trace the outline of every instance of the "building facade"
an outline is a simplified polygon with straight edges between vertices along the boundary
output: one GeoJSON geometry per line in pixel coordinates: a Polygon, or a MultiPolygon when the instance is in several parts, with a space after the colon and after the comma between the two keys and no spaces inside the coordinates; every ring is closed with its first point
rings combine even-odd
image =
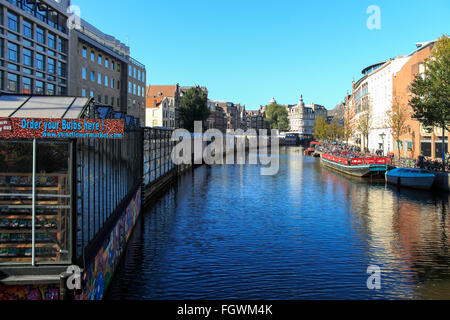
{"type": "MultiPolygon", "coordinates": [[[[443,135],[442,128],[425,127],[417,120],[409,118],[407,122],[407,132],[400,137],[400,156],[404,158],[412,158],[417,159],[421,152],[427,157],[439,160],[442,158],[442,139],[443,135]]],[[[402,106],[406,106],[410,113],[414,112],[409,105],[411,94],[409,89],[416,76],[420,75],[425,78],[426,66],[426,60],[430,58],[435,41],[417,43],[417,48],[411,55],[408,61],[395,76],[393,82],[393,97],[396,102],[402,106]]],[[[444,133],[446,153],[448,151],[448,143],[450,136],[449,131],[444,133]]],[[[395,154],[398,154],[397,142],[394,142],[394,146],[395,154]]]]}
{"type": "Polygon", "coordinates": [[[39,0],[35,1],[17,0],[12,1],[0,0],[0,93],[18,93],[44,95],[67,95],[69,74],[68,67],[70,61],[69,56],[69,31],[67,27],[67,9],[70,4],[68,0],[55,1],[39,0]]]}
{"type": "Polygon", "coordinates": [[[391,128],[386,128],[386,123],[388,123],[387,111],[391,111],[394,103],[392,94],[393,80],[398,71],[402,68],[409,59],[409,56],[400,56],[388,61],[368,75],[369,98],[371,107],[372,117],[372,124],[369,136],[369,142],[368,147],[371,152],[375,153],[376,150],[382,150],[384,154],[393,153],[393,132],[391,128]]]}
{"type": "Polygon", "coordinates": [[[290,131],[298,133],[301,139],[311,139],[314,134],[315,120],[320,116],[327,118],[327,109],[323,106],[312,103],[311,105],[305,105],[303,99],[303,95],[301,95],[299,103],[296,105],[287,106],[289,114],[290,131]]]}
{"type": "Polygon", "coordinates": [[[151,85],[147,87],[146,92],[146,113],[151,111],[151,108],[154,108],[156,101],[165,97],[169,99],[173,105],[174,111],[174,122],[175,120],[174,128],[180,128],[180,115],[179,117],[180,107],[181,93],[179,84],[175,85],[151,85]]]}
{"type": "Polygon", "coordinates": [[[81,18],[81,24],[78,29],[73,29],[70,34],[70,54],[71,58],[70,71],[71,76],[69,90],[70,95],[94,98],[97,102],[114,107],[114,111],[126,112],[130,115],[140,119],[142,126],[145,121],[145,89],[146,71],[145,66],[134,59],[130,55],[130,48],[115,38],[102,32],[81,18]]]}
{"type": "Polygon", "coordinates": [[[176,129],[175,124],[175,106],[173,98],[163,97],[158,97],[153,99],[153,102],[149,103],[146,108],[145,126],[150,127],[161,127],[171,129],[176,129]]]}

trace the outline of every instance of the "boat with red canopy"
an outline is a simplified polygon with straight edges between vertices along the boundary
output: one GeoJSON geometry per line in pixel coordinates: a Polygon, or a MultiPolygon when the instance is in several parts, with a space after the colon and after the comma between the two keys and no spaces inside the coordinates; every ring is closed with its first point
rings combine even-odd
{"type": "Polygon", "coordinates": [[[322,154],[322,164],[327,167],[331,168],[340,172],[354,176],[362,177],[366,177],[379,175],[383,175],[391,168],[392,162],[391,158],[383,157],[368,156],[348,157],[349,152],[343,152],[338,155],[328,154],[322,154]]]}
{"type": "Polygon", "coordinates": [[[315,152],[316,151],[315,148],[321,144],[318,142],[311,142],[310,147],[304,151],[305,156],[312,156],[315,152]]]}

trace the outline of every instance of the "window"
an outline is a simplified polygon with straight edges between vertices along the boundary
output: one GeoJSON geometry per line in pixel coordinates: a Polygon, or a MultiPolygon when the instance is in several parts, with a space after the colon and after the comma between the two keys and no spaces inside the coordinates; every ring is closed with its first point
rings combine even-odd
{"type": "Polygon", "coordinates": [[[109,85],[109,80],[108,76],[105,75],[105,82],[104,84],[107,88],[109,85]]]}
{"type": "Polygon", "coordinates": [[[91,90],[90,93],[90,97],[93,98],[94,98],[94,91],[91,90]]]}
{"type": "Polygon", "coordinates": [[[113,77],[111,80],[111,88],[113,88],[114,90],[115,84],[115,80],[113,77]]]}
{"type": "Polygon", "coordinates": [[[32,39],[33,37],[33,33],[32,24],[29,22],[25,20],[23,22],[23,34],[24,36],[32,39]]]}
{"type": "Polygon", "coordinates": [[[87,56],[87,49],[88,48],[84,47],[82,49],[82,55],[85,59],[87,56]]]}
{"type": "Polygon", "coordinates": [[[8,42],[8,59],[11,61],[18,62],[18,46],[15,44],[8,42]]]}
{"type": "Polygon", "coordinates": [[[93,71],[91,71],[91,81],[94,82],[95,82],[95,72],[93,71]]]}
{"type": "Polygon", "coordinates": [[[50,33],[48,33],[48,41],[47,43],[48,47],[53,48],[51,49],[56,49],[56,46],[55,35],[54,35],[50,33]]]}
{"type": "Polygon", "coordinates": [[[87,69],[83,67],[82,70],[82,79],[85,79],[86,81],[87,77],[87,69]]]}
{"type": "Polygon", "coordinates": [[[25,48],[23,48],[23,64],[26,66],[32,67],[33,66],[32,59],[32,51],[25,48]]]}
{"type": "Polygon", "coordinates": [[[22,92],[25,94],[31,94],[32,92],[32,80],[29,78],[23,77],[22,80],[22,92]]]}
{"type": "Polygon", "coordinates": [[[58,62],[58,76],[63,77],[67,76],[66,75],[66,64],[62,62],[58,62]]]}
{"type": "Polygon", "coordinates": [[[43,29],[38,27],[36,29],[36,39],[39,43],[44,44],[45,42],[45,33],[43,29]]]}
{"type": "Polygon", "coordinates": [[[8,77],[7,90],[11,92],[17,93],[18,91],[18,76],[14,74],[8,73],[8,77]]]}
{"type": "Polygon", "coordinates": [[[86,97],[86,89],[82,89],[82,94],[81,92],[82,97],[86,97]]]}
{"type": "Polygon", "coordinates": [[[44,94],[44,83],[41,81],[36,81],[35,86],[36,94],[44,94]]]}
{"type": "Polygon", "coordinates": [[[128,87],[128,92],[131,93],[132,93],[132,86],[131,82],[129,82],[128,87]]]}
{"type": "Polygon", "coordinates": [[[105,95],[105,102],[103,103],[108,104],[108,97],[109,96],[105,95]]]}
{"type": "Polygon", "coordinates": [[[132,67],[133,66],[129,65],[129,77],[133,76],[132,75],[132,67]]]}
{"type": "Polygon", "coordinates": [[[102,57],[100,54],[98,57],[98,64],[100,64],[101,66],[102,62],[102,57]]]}
{"type": "Polygon", "coordinates": [[[102,84],[102,74],[100,73],[98,73],[98,84],[102,84]]]}
{"type": "Polygon", "coordinates": [[[47,84],[47,94],[50,95],[55,95],[55,85],[51,84],[47,84]]]}
{"type": "Polygon", "coordinates": [[[67,52],[67,40],[60,38],[58,38],[58,45],[59,51],[66,54],[67,52]]]}
{"type": "Polygon", "coordinates": [[[52,74],[56,74],[56,61],[54,59],[50,58],[48,58],[48,73],[52,74]]]}
{"type": "Polygon", "coordinates": [[[107,59],[105,59],[105,67],[108,68],[109,68],[109,60],[107,59]]]}
{"type": "Polygon", "coordinates": [[[91,51],[91,61],[95,61],[95,52],[93,51],[91,51]]]}
{"type": "Polygon", "coordinates": [[[58,86],[58,95],[62,96],[65,95],[66,95],[66,88],[64,87],[58,86]]]}
{"type": "Polygon", "coordinates": [[[134,66],[134,70],[133,74],[135,79],[137,78],[137,71],[135,67],[134,66]]]}
{"type": "Polygon", "coordinates": [[[99,93],[98,97],[97,102],[101,103],[102,97],[99,93]]]}
{"type": "Polygon", "coordinates": [[[111,61],[111,70],[113,70],[114,72],[115,66],[115,62],[113,61],[111,61]]]}
{"type": "Polygon", "coordinates": [[[137,89],[136,84],[133,84],[133,94],[136,95],[137,94],[136,89],[137,89]]]}
{"type": "Polygon", "coordinates": [[[36,53],[36,68],[42,71],[45,69],[44,58],[44,56],[40,54],[36,53]]]}
{"type": "Polygon", "coordinates": [[[9,29],[13,31],[18,32],[18,16],[10,12],[8,12],[7,17],[7,25],[9,29]]]}
{"type": "Polygon", "coordinates": [[[142,71],[138,70],[138,79],[140,82],[141,78],[141,72],[142,71]]]}

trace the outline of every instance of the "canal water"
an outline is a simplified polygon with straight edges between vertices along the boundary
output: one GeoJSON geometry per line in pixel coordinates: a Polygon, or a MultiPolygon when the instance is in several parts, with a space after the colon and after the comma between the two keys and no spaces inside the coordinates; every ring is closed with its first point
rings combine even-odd
{"type": "Polygon", "coordinates": [[[125,257],[108,294],[108,299],[278,299],[450,299],[450,258],[449,247],[450,225],[449,194],[395,188],[348,177],[321,167],[319,159],[303,157],[299,148],[281,148],[280,173],[275,176],[261,176],[259,166],[246,165],[201,167],[183,177],[144,214],[133,235],[125,257]],[[376,264],[381,270],[381,290],[369,290],[367,268],[376,264]]]}

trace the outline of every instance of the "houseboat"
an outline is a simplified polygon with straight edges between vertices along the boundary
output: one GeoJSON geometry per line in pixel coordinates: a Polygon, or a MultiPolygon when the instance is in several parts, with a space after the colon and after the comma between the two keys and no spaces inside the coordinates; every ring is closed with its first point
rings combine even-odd
{"type": "Polygon", "coordinates": [[[386,180],[388,184],[390,184],[417,189],[430,190],[434,183],[435,179],[435,175],[427,170],[415,169],[402,168],[398,168],[390,171],[386,173],[386,180]]]}
{"type": "Polygon", "coordinates": [[[342,156],[336,156],[328,154],[322,154],[322,163],[324,166],[349,175],[360,177],[383,176],[391,167],[391,159],[383,157],[357,158],[346,158],[342,156]]]}

